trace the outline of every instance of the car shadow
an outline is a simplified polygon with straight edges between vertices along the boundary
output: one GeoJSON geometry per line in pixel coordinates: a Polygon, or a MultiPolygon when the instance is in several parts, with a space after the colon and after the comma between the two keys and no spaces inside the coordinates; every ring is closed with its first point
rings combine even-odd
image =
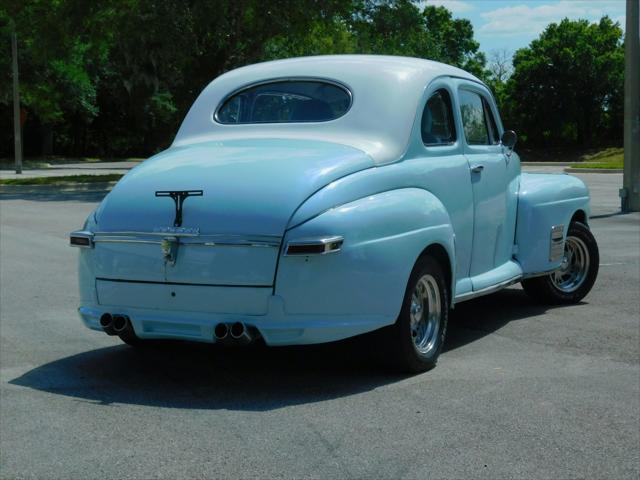
{"type": "Polygon", "coordinates": [[[96,349],[54,361],[38,367],[9,382],[12,384],[107,405],[114,404],[129,404],[189,409],[220,409],[254,411],[269,411],[292,405],[311,403],[357,394],[408,377],[394,371],[373,357],[366,338],[359,337],[346,341],[314,346],[269,348],[261,345],[249,347],[219,347],[214,345],[176,342],[158,342],[143,349],[136,349],[123,345],[96,349]]]}
{"type": "MultiPolygon", "coordinates": [[[[318,402],[357,394],[400,381],[409,377],[394,370],[382,353],[384,349],[373,347],[381,335],[376,332],[339,342],[314,346],[269,348],[262,346],[239,348],[176,342],[158,342],[141,350],[122,345],[93,350],[60,359],[32,369],[8,383],[105,405],[128,404],[174,408],[267,411],[294,405],[318,402]]],[[[545,313],[545,308],[532,304],[521,290],[509,289],[489,297],[474,300],[458,305],[452,314],[447,342],[441,363],[446,363],[446,354],[494,332],[510,322],[545,313]]]]}
{"type": "Polygon", "coordinates": [[[541,305],[533,300],[519,287],[511,287],[492,294],[458,304],[451,312],[447,340],[444,348],[445,352],[457,349],[495,332],[512,322],[530,319],[536,316],[541,315],[551,309],[565,308],[561,305],[541,305]]]}

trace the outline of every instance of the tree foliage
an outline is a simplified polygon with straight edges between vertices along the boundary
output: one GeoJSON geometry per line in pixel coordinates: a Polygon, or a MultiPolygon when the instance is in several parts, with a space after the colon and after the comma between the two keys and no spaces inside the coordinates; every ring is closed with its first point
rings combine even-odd
{"type": "Polygon", "coordinates": [[[526,48],[516,51],[513,61],[513,74],[506,83],[502,109],[515,128],[526,133],[526,140],[532,144],[545,145],[574,145],[586,147],[621,139],[623,118],[624,51],[620,26],[607,17],[603,17],[598,23],[590,23],[586,20],[573,21],[566,19],[549,25],[541,35],[526,48]]]}
{"type": "Polygon", "coordinates": [[[167,146],[196,96],[212,79],[230,69],[260,61],[306,55],[341,53],[368,53],[412,56],[432,59],[458,66],[486,79],[508,111],[511,120],[532,139],[539,137],[549,141],[574,135],[577,141],[589,137],[598,127],[612,128],[621,114],[620,28],[606,18],[598,25],[566,21],[552,26],[528,48],[516,52],[513,75],[507,80],[485,69],[486,59],[474,37],[470,21],[456,18],[445,8],[407,0],[77,0],[0,0],[0,157],[12,152],[10,35],[14,28],[18,35],[22,107],[27,113],[24,135],[26,155],[56,154],[116,156],[148,155],[167,146]]]}
{"type": "MultiPolygon", "coordinates": [[[[79,155],[146,155],[167,146],[190,105],[205,85],[218,75],[232,68],[265,60],[312,54],[345,53],[378,53],[414,56],[436,59],[481,73],[484,63],[469,21],[453,19],[449,11],[441,7],[426,6],[422,11],[410,0],[208,0],[30,0],[0,0],[0,38],[8,53],[9,35],[15,26],[19,40],[22,105],[29,112],[24,134],[27,154],[56,153],[79,155]]],[[[9,72],[0,87],[0,107],[5,113],[2,122],[9,120],[11,79],[9,72]]],[[[8,123],[2,125],[2,154],[9,155],[10,129],[8,123]]],[[[10,55],[1,55],[0,62],[4,73],[10,71],[10,55]]]]}

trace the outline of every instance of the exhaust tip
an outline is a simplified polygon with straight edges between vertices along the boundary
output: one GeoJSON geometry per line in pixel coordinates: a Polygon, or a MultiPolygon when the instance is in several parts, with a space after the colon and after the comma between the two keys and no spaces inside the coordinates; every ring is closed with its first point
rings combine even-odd
{"type": "Polygon", "coordinates": [[[122,332],[127,328],[129,321],[128,317],[123,315],[114,315],[113,318],[113,328],[116,333],[118,333],[122,332]]]}
{"type": "Polygon", "coordinates": [[[215,334],[216,339],[221,340],[225,339],[227,336],[229,332],[229,330],[228,326],[224,323],[220,323],[218,324],[217,324],[214,330],[214,336],[215,334]]]}
{"type": "Polygon", "coordinates": [[[240,322],[235,322],[231,327],[230,332],[232,337],[236,339],[240,338],[245,332],[245,327],[243,326],[245,325],[240,322]]]}
{"type": "Polygon", "coordinates": [[[108,313],[104,313],[100,318],[99,322],[101,327],[106,328],[110,327],[113,323],[113,319],[112,315],[108,313]]]}

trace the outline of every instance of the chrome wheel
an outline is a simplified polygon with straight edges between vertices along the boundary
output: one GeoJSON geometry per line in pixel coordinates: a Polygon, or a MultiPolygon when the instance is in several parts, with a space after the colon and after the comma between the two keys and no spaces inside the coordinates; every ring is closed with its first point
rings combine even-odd
{"type": "Polygon", "coordinates": [[[568,236],[565,243],[564,256],[560,268],[550,275],[554,286],[563,293],[570,293],[575,291],[585,282],[590,265],[590,261],[589,252],[585,243],[580,239],[576,237],[568,236]]]}
{"type": "Polygon", "coordinates": [[[442,310],[440,289],[436,280],[432,275],[426,274],[419,279],[412,293],[410,311],[410,329],[414,346],[419,353],[423,355],[429,354],[437,343],[438,336],[440,328],[440,321],[442,314],[442,310]]]}

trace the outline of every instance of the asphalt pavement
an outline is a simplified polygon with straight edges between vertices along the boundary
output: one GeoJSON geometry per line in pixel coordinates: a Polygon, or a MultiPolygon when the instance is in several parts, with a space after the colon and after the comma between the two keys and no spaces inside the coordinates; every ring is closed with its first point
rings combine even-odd
{"type": "Polygon", "coordinates": [[[593,291],[580,305],[550,308],[533,304],[517,286],[455,307],[445,350],[435,370],[418,376],[400,375],[386,367],[366,337],[316,347],[223,349],[207,345],[168,343],[140,353],[105,335],[85,329],[77,318],[76,250],[67,246],[67,232],[80,227],[102,195],[94,193],[0,195],[0,478],[348,478],[640,478],[640,214],[617,215],[620,174],[584,174],[593,196],[592,228],[601,246],[600,274],[593,291]]]}

